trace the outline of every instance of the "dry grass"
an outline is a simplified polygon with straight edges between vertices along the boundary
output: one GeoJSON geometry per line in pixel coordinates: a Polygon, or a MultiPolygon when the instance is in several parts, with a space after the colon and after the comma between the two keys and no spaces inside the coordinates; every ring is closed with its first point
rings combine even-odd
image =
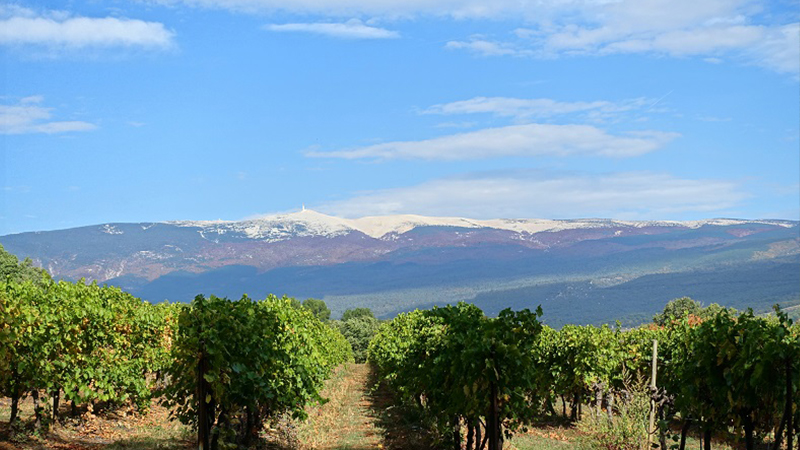
{"type": "MultiPolygon", "coordinates": [[[[419,426],[419,419],[414,410],[405,410],[392,404],[391,398],[384,389],[372,389],[377,380],[365,364],[349,364],[339,369],[327,383],[322,395],[329,400],[325,404],[308,406],[308,419],[303,422],[284,420],[276,424],[266,440],[285,450],[411,450],[431,448],[429,438],[419,426]]],[[[0,398],[0,450],[39,450],[50,449],[67,450],[112,449],[143,450],[147,449],[186,450],[195,447],[190,431],[178,422],[169,422],[167,409],[154,404],[148,414],[142,416],[127,408],[95,414],[84,410],[79,417],[70,418],[67,405],[61,405],[62,422],[52,425],[46,435],[39,437],[29,432],[33,414],[31,399],[22,402],[20,415],[28,430],[13,439],[8,429],[9,400],[0,398]]],[[[506,450],[556,450],[579,449],[579,433],[573,428],[559,422],[540,424],[506,442],[506,450]]]]}
{"type": "MultiPolygon", "coordinates": [[[[368,449],[413,450],[430,448],[429,437],[417,425],[413,411],[404,411],[393,405],[387,393],[381,389],[372,389],[376,384],[376,380],[366,364],[350,364],[337,372],[328,383],[322,395],[330,402],[308,408],[309,420],[296,424],[297,449],[302,450],[364,450],[368,449]]],[[[505,448],[509,450],[563,450],[579,448],[576,439],[579,433],[570,427],[557,424],[543,424],[506,442],[505,448]]]]}
{"type": "Polygon", "coordinates": [[[309,416],[308,420],[297,424],[297,435],[300,450],[354,450],[382,448],[382,429],[378,427],[373,413],[371,396],[368,390],[368,367],[363,364],[348,364],[338,370],[328,382],[322,394],[329,401],[322,405],[311,406],[307,410],[309,416]]]}
{"type": "Polygon", "coordinates": [[[70,450],[107,449],[152,449],[181,450],[193,447],[188,431],[184,426],[177,422],[171,422],[168,417],[169,411],[154,403],[148,414],[139,414],[129,407],[122,408],[97,414],[83,410],[79,416],[70,417],[67,405],[60,407],[60,420],[50,425],[42,435],[38,435],[32,431],[33,413],[33,402],[29,399],[20,403],[20,416],[24,429],[17,433],[12,433],[8,423],[1,419],[8,419],[10,412],[10,399],[0,399],[0,442],[0,450],[40,450],[49,449],[70,450]]]}

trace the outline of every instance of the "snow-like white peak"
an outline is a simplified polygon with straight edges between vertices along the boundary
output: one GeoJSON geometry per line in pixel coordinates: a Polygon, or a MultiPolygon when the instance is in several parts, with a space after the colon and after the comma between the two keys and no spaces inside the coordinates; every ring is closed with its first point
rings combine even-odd
{"type": "Polygon", "coordinates": [[[416,215],[394,215],[390,216],[373,216],[360,218],[351,220],[351,222],[356,229],[372,237],[379,238],[388,234],[402,234],[418,227],[432,226],[447,227],[474,228],[482,228],[486,225],[479,224],[480,221],[465,218],[449,217],[432,217],[416,215]]]}
{"type": "Polygon", "coordinates": [[[233,224],[238,222],[235,221],[217,219],[219,220],[185,220],[169,221],[163,222],[170,225],[184,227],[202,227],[200,228],[229,224],[233,224]]]}
{"type": "Polygon", "coordinates": [[[738,219],[716,218],[714,219],[708,219],[695,221],[679,222],[684,226],[691,228],[698,228],[706,225],[723,226],[739,225],[756,223],[761,224],[780,226],[788,228],[793,225],[787,221],[775,220],[750,220],[738,219]]]}
{"type": "Polygon", "coordinates": [[[101,227],[100,231],[107,234],[113,235],[117,235],[124,234],[124,232],[120,230],[113,225],[109,224],[106,224],[101,227]]]}
{"type": "Polygon", "coordinates": [[[239,232],[250,238],[271,241],[279,241],[295,236],[313,236],[332,237],[347,234],[353,231],[358,231],[374,238],[382,238],[388,235],[399,235],[420,227],[452,227],[476,229],[485,228],[532,234],[542,232],[552,232],[572,229],[641,227],[675,227],[698,228],[705,225],[725,226],[752,223],[758,223],[788,227],[797,225],[789,221],[767,220],[715,219],[692,221],[629,221],[605,219],[577,219],[561,220],[539,219],[493,219],[483,220],[455,217],[434,217],[415,215],[372,216],[353,219],[339,218],[305,208],[298,212],[262,216],[240,221],[191,221],[169,222],[173,225],[202,228],[201,234],[208,233],[224,234],[228,232],[239,232]]]}
{"type": "Polygon", "coordinates": [[[324,236],[331,237],[346,234],[356,229],[350,224],[350,220],[327,215],[308,209],[304,209],[300,212],[263,216],[235,223],[248,237],[256,239],[263,238],[277,238],[289,234],[296,236],[324,236]]]}

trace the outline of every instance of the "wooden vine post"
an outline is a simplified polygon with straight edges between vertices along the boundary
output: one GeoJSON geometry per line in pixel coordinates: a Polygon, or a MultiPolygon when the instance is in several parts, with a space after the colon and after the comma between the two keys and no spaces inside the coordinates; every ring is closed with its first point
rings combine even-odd
{"type": "MultiPolygon", "coordinates": [[[[787,404],[786,409],[788,411],[787,420],[787,449],[791,449],[793,445],[793,439],[794,429],[792,409],[792,402],[794,398],[792,386],[792,360],[787,356],[786,363],[786,400],[787,404]]],[[[800,442],[798,442],[798,446],[800,447],[800,442]]]]}
{"type": "Polygon", "coordinates": [[[204,348],[204,343],[201,339],[200,344],[200,355],[198,363],[197,393],[198,401],[198,446],[199,450],[210,450],[208,406],[206,399],[208,394],[206,382],[204,376],[207,370],[204,348]]]}
{"type": "Polygon", "coordinates": [[[658,341],[654,338],[653,343],[652,361],[651,364],[652,368],[651,375],[651,384],[650,382],[651,391],[650,412],[648,434],[648,448],[650,448],[652,443],[652,437],[655,432],[655,426],[656,404],[654,394],[656,391],[657,365],[658,347],[658,341]]]}
{"type": "Polygon", "coordinates": [[[201,298],[198,307],[200,311],[199,343],[197,369],[197,380],[196,385],[198,405],[198,422],[198,450],[210,450],[210,435],[209,406],[206,400],[209,393],[208,384],[204,377],[208,371],[205,341],[203,337],[203,321],[205,317],[203,309],[203,299],[201,298]]]}
{"type": "Polygon", "coordinates": [[[490,410],[487,419],[488,450],[502,450],[501,430],[499,416],[498,388],[496,382],[492,381],[490,386],[491,392],[491,401],[490,410]]]}

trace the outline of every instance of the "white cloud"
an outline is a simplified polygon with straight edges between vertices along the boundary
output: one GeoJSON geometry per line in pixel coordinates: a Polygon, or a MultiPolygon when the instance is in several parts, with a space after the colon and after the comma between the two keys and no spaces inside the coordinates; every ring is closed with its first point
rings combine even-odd
{"type": "Polygon", "coordinates": [[[446,16],[457,18],[522,18],[528,21],[547,23],[562,18],[590,17],[594,20],[615,20],[619,22],[640,23],[644,26],[660,25],[670,27],[680,26],[684,24],[706,21],[718,17],[727,17],[743,7],[753,4],[755,0],[704,0],[700,2],[692,0],[589,0],[575,1],[553,0],[530,1],[508,0],[358,0],[150,0],[162,4],[182,4],[201,7],[218,8],[249,12],[286,11],[295,13],[352,16],[357,14],[402,17],[421,15],[446,16]]]}
{"type": "Polygon", "coordinates": [[[413,214],[478,218],[571,218],[604,217],[622,219],[671,219],[694,215],[698,218],[722,215],[748,197],[735,182],[715,180],[680,179],[664,173],[636,172],[590,175],[521,170],[517,171],[480,173],[459,177],[435,180],[413,186],[364,192],[346,200],[321,205],[318,209],[341,217],[358,217],[389,214],[413,214]]]}
{"type": "Polygon", "coordinates": [[[463,114],[488,113],[502,117],[513,117],[517,119],[544,118],[577,113],[585,113],[591,118],[611,117],[622,113],[643,108],[654,103],[654,100],[643,98],[630,99],[619,102],[600,101],[586,102],[563,102],[545,98],[533,99],[526,99],[503,97],[476,97],[471,99],[434,105],[422,111],[423,114],[440,114],[444,115],[463,114]]]}
{"type": "Polygon", "coordinates": [[[751,0],[621,0],[615,1],[559,2],[541,2],[520,6],[520,13],[528,19],[530,27],[513,30],[517,40],[512,43],[483,39],[466,42],[454,41],[446,44],[446,48],[460,48],[486,56],[497,55],[530,56],[547,58],[573,54],[600,55],[619,53],[642,53],[667,55],[676,57],[701,56],[715,63],[721,61],[720,56],[731,56],[746,63],[759,65],[780,73],[797,74],[800,70],[800,23],[769,23],[758,23],[763,6],[751,0]]]}
{"type": "Polygon", "coordinates": [[[264,29],[276,32],[304,32],[323,35],[331,37],[349,39],[391,39],[400,37],[399,33],[385,29],[366,25],[358,19],[352,19],[344,23],[302,23],[272,24],[264,26],[264,29]]]}
{"type": "MultiPolygon", "coordinates": [[[[700,55],[722,53],[729,50],[744,49],[752,47],[764,38],[770,30],[762,26],[733,25],[717,27],[679,30],[670,31],[650,36],[642,36],[632,35],[609,41],[588,42],[586,46],[598,46],[601,53],[638,53],[642,52],[663,53],[675,56],[700,55]]],[[[581,49],[578,45],[574,49],[581,49]]]]}
{"type": "Polygon", "coordinates": [[[306,156],[351,159],[367,158],[377,159],[465,160],[509,156],[562,156],[585,155],[607,157],[632,157],[656,150],[675,138],[679,134],[655,131],[643,131],[620,136],[610,134],[593,126],[578,125],[527,124],[484,129],[417,141],[400,141],[377,144],[358,148],[326,152],[314,151],[307,152],[306,156]]]}
{"type": "Polygon", "coordinates": [[[513,11],[531,9],[514,0],[495,0],[490,2],[483,0],[441,0],[437,1],[423,0],[152,0],[159,3],[171,5],[180,3],[193,6],[227,9],[248,12],[283,11],[305,14],[311,13],[328,15],[351,16],[359,14],[404,17],[421,14],[430,15],[440,15],[458,18],[473,18],[496,17],[506,15],[513,11]]]}
{"type": "Polygon", "coordinates": [[[710,26],[704,25],[673,30],[630,32],[609,27],[591,29],[576,27],[566,27],[560,31],[549,35],[540,43],[546,52],[555,53],[564,52],[578,54],[613,54],[636,53],[661,54],[677,57],[694,56],[703,56],[711,63],[721,63],[721,56],[728,55],[745,62],[762,66],[780,73],[797,73],[800,69],[800,24],[795,23],[781,26],[722,24],[710,26]]]}
{"type": "Polygon", "coordinates": [[[33,95],[35,96],[30,96],[20,99],[20,104],[36,104],[41,103],[44,101],[44,97],[40,95],[33,95]]]}
{"type": "Polygon", "coordinates": [[[37,13],[31,9],[19,5],[11,4],[0,4],[0,17],[6,18],[15,16],[26,17],[36,17],[37,13]]]}
{"type": "Polygon", "coordinates": [[[722,55],[749,64],[761,66],[779,73],[796,74],[800,71],[800,23],[781,25],[747,25],[710,21],[712,25],[702,24],[685,28],[669,29],[635,29],[605,24],[599,27],[572,24],[561,26],[549,26],[546,30],[518,29],[513,32],[517,39],[512,42],[492,41],[485,39],[473,39],[469,41],[450,41],[445,45],[445,49],[462,49],[481,56],[522,56],[548,59],[568,55],[650,54],[678,57],[697,56],[710,63],[717,64],[723,61],[722,55]]]}
{"type": "Polygon", "coordinates": [[[712,122],[716,123],[723,122],[730,122],[732,119],[729,117],[706,116],[705,116],[696,116],[695,118],[700,121],[707,122],[712,122]]]}
{"type": "Polygon", "coordinates": [[[464,49],[480,56],[501,56],[505,55],[518,56],[524,56],[530,53],[529,51],[520,50],[515,48],[510,44],[494,42],[480,38],[473,38],[469,41],[450,41],[446,43],[445,48],[450,49],[464,49]]]}
{"type": "Polygon", "coordinates": [[[477,122],[467,121],[461,122],[445,122],[435,125],[436,128],[459,128],[464,129],[477,127],[478,123],[477,122]]]}
{"type": "MultiPolygon", "coordinates": [[[[465,40],[452,39],[445,44],[445,48],[465,50],[481,56],[523,56],[549,58],[567,55],[601,55],[617,53],[638,53],[676,56],[696,56],[715,61],[726,55],[725,61],[740,60],[748,64],[756,64],[781,73],[797,74],[800,69],[798,23],[788,23],[780,18],[790,16],[768,2],[749,0],[552,0],[529,1],[507,0],[259,0],[151,0],[165,4],[177,4],[260,13],[278,11],[338,18],[350,17],[412,18],[424,16],[463,19],[509,19],[526,26],[512,31],[516,39],[512,43],[477,35],[465,40]]],[[[301,27],[310,32],[324,24],[285,24],[301,27]]]]}
{"type": "Polygon", "coordinates": [[[52,134],[79,131],[88,131],[96,129],[96,125],[82,121],[51,121],[53,108],[40,106],[44,99],[41,95],[22,98],[17,105],[0,105],[0,134],[12,135],[17,134],[33,134],[37,133],[52,134]]]}
{"type": "Polygon", "coordinates": [[[59,11],[49,11],[40,15],[32,10],[18,7],[2,7],[0,13],[0,45],[31,45],[69,49],[77,49],[91,47],[113,47],[168,48],[173,45],[174,32],[167,30],[163,24],[133,19],[108,17],[104,18],[72,17],[67,13],[59,11]]]}
{"type": "Polygon", "coordinates": [[[749,50],[749,56],[752,61],[757,64],[780,73],[794,74],[796,77],[800,72],[800,22],[778,27],[773,27],[766,30],[763,37],[753,48],[749,50]]]}

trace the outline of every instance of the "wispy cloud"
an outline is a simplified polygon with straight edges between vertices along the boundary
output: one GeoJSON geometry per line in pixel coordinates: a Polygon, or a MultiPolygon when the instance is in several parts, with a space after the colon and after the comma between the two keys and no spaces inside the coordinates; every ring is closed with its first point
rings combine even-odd
{"type": "Polygon", "coordinates": [[[40,105],[45,100],[41,95],[22,98],[17,104],[7,105],[0,105],[0,134],[12,135],[17,134],[32,134],[37,133],[52,134],[79,131],[88,131],[96,129],[96,125],[82,121],[51,121],[53,108],[40,105]]]}
{"type": "Polygon", "coordinates": [[[36,104],[40,103],[44,101],[44,96],[40,95],[35,95],[33,96],[29,96],[21,98],[19,103],[24,105],[25,104],[36,104]]]}
{"type": "Polygon", "coordinates": [[[474,54],[481,56],[529,56],[533,54],[530,50],[517,48],[512,44],[491,41],[479,36],[473,36],[469,41],[448,41],[445,45],[445,49],[458,50],[466,50],[474,54]]]}
{"type": "Polygon", "coordinates": [[[301,32],[318,34],[330,37],[346,39],[390,39],[399,38],[400,34],[394,31],[367,25],[358,19],[352,19],[344,23],[301,23],[271,24],[264,26],[264,29],[276,32],[301,32]]]}
{"type": "Polygon", "coordinates": [[[469,121],[465,121],[463,122],[445,122],[435,125],[436,128],[454,128],[458,129],[459,128],[464,129],[477,127],[478,123],[477,122],[469,121]]]}
{"type": "Polygon", "coordinates": [[[704,116],[696,116],[695,118],[700,121],[707,122],[717,123],[722,122],[730,122],[732,119],[729,117],[704,116]]]}
{"type": "Polygon", "coordinates": [[[447,16],[457,18],[480,18],[504,16],[511,12],[531,9],[525,3],[514,0],[496,0],[489,2],[482,0],[455,0],[435,1],[413,0],[246,0],[149,0],[153,2],[170,5],[179,4],[211,8],[221,8],[243,12],[258,13],[273,11],[284,11],[305,14],[311,13],[343,17],[353,17],[361,14],[397,17],[407,17],[419,15],[447,16]]]}
{"type": "Polygon", "coordinates": [[[797,75],[800,70],[800,22],[781,25],[748,25],[724,23],[715,23],[710,26],[703,24],[686,28],[668,29],[632,29],[610,25],[603,25],[598,27],[570,25],[548,27],[546,31],[539,29],[517,29],[514,33],[517,38],[512,40],[472,39],[468,41],[450,41],[444,47],[448,49],[462,49],[481,56],[521,56],[547,59],[568,56],[584,55],[599,56],[617,54],[647,54],[680,57],[697,56],[710,63],[717,64],[727,59],[764,67],[776,72],[797,75]]]}
{"type": "Polygon", "coordinates": [[[31,191],[31,187],[27,185],[19,185],[15,186],[3,186],[1,189],[6,192],[8,192],[27,193],[31,191]]]}
{"type": "MultiPolygon", "coordinates": [[[[655,54],[679,57],[697,56],[710,61],[735,60],[764,67],[780,73],[797,74],[800,70],[800,25],[796,21],[796,10],[791,22],[787,22],[784,15],[771,13],[769,4],[755,0],[593,0],[579,1],[545,0],[532,2],[513,0],[456,0],[436,1],[400,0],[152,0],[160,3],[231,9],[248,12],[280,11],[339,18],[364,16],[397,18],[438,17],[461,19],[509,19],[525,24],[525,28],[513,30],[514,39],[497,39],[482,34],[446,42],[446,48],[464,50],[480,56],[523,56],[549,58],[571,55],[601,55],[625,53],[655,54]]],[[[286,24],[317,28],[320,24],[286,24]]]]}
{"type": "Polygon", "coordinates": [[[154,49],[170,48],[174,43],[174,32],[167,29],[162,23],[123,18],[109,17],[98,18],[74,16],[62,11],[49,11],[41,13],[26,8],[3,6],[0,10],[0,44],[8,46],[38,46],[50,48],[71,49],[121,47],[130,47],[154,49]]]}
{"type": "Polygon", "coordinates": [[[565,30],[548,37],[545,46],[554,51],[581,52],[605,54],[626,53],[642,53],[661,54],[680,57],[689,56],[708,56],[712,63],[718,63],[722,55],[765,67],[780,73],[797,73],[800,69],[800,23],[794,23],[781,26],[726,24],[671,30],[655,33],[649,32],[622,34],[600,32],[598,29],[585,29],[565,30]]]}
{"type": "Polygon", "coordinates": [[[548,118],[558,116],[580,113],[591,119],[599,120],[603,118],[610,118],[629,111],[639,110],[654,104],[655,100],[644,98],[637,98],[617,102],[603,101],[581,102],[564,102],[546,98],[528,99],[501,97],[475,97],[470,99],[434,105],[422,111],[422,114],[436,114],[449,115],[487,113],[502,117],[512,117],[519,120],[548,118]]]}
{"type": "Polygon", "coordinates": [[[417,141],[400,141],[377,144],[358,148],[326,152],[316,151],[307,152],[306,156],[349,159],[400,159],[455,160],[477,159],[510,156],[564,156],[583,155],[620,158],[636,156],[656,150],[680,135],[657,131],[644,131],[619,135],[613,135],[593,126],[582,125],[527,124],[484,129],[417,141]]]}
{"type": "Polygon", "coordinates": [[[434,180],[413,186],[364,192],[345,200],[322,205],[317,209],[343,217],[358,217],[374,215],[412,213],[425,215],[456,216],[478,218],[568,218],[607,217],[623,219],[668,219],[695,214],[701,217],[723,215],[725,211],[735,207],[748,197],[735,182],[720,180],[696,179],[681,179],[665,173],[634,172],[593,175],[566,173],[553,173],[535,170],[508,171],[476,173],[465,176],[434,180]]]}
{"type": "Polygon", "coordinates": [[[800,72],[800,22],[798,22],[778,27],[771,27],[764,33],[764,37],[747,52],[750,60],[757,64],[780,73],[784,73],[793,74],[797,77],[800,72]]]}

